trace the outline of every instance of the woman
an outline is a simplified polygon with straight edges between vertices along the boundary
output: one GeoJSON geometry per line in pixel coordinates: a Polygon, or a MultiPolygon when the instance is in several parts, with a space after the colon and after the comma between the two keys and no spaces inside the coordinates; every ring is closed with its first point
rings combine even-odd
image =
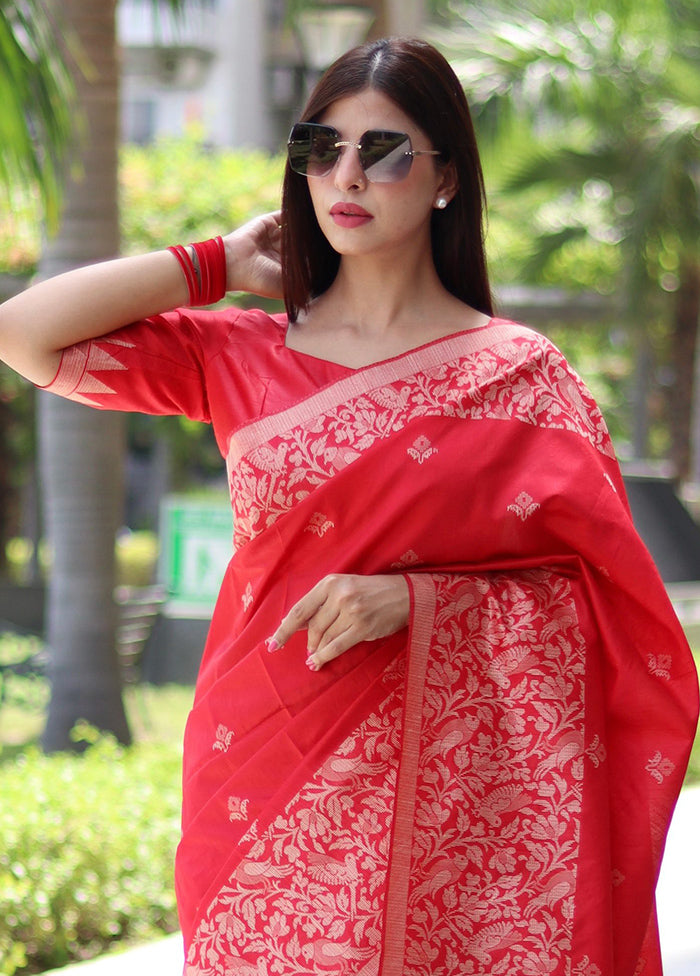
{"type": "Polygon", "coordinates": [[[0,316],[0,352],[17,370],[53,392],[100,407],[186,415],[212,422],[228,469],[234,515],[234,552],[213,618],[185,740],[183,834],[177,860],[177,884],[189,976],[235,974],[608,974],[661,973],[653,893],[668,822],[681,783],[696,719],[697,690],[692,658],[651,561],[633,529],[604,420],[586,390],[555,348],[525,327],[493,317],[482,242],[482,177],[468,109],[457,79],[441,55],[423,42],[392,38],[352,50],[328,70],[291,135],[281,218],[270,214],[220,240],[85,268],[37,286],[5,305],[0,316]],[[225,288],[285,296],[288,315],[186,308],[219,299],[225,288]]]}

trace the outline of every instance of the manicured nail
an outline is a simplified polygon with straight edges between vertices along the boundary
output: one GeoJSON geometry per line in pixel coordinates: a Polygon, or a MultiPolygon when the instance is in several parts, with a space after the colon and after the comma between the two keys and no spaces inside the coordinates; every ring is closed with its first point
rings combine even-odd
{"type": "Polygon", "coordinates": [[[318,670],[318,664],[314,661],[312,657],[308,657],[306,661],[306,665],[310,670],[314,671],[318,670]]]}
{"type": "Polygon", "coordinates": [[[268,652],[272,653],[278,650],[281,646],[274,637],[270,637],[264,642],[266,643],[268,652]]]}

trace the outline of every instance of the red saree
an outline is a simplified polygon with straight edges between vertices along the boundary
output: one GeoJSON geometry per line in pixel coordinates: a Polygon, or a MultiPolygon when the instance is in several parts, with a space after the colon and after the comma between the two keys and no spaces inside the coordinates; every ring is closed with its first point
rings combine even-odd
{"type": "MultiPolygon", "coordinates": [[[[586,390],[547,339],[504,320],[447,338],[374,366],[353,371],[284,350],[283,322],[252,312],[248,319],[265,338],[246,346],[246,364],[222,366],[233,332],[206,351],[205,328],[187,340],[194,378],[168,345],[170,380],[141,382],[135,364],[146,323],[70,352],[52,389],[100,405],[164,411],[174,406],[215,422],[224,389],[246,402],[244,421],[218,426],[234,508],[234,552],[215,612],[185,738],[183,834],[177,860],[177,884],[189,976],[304,974],[599,976],[655,976],[661,972],[653,893],[668,823],[682,780],[697,716],[697,683],[692,658],[652,563],[632,527],[621,480],[603,420],[586,390]],[[264,644],[290,606],[327,573],[388,573],[406,573],[412,594],[410,627],[386,641],[361,644],[314,675],[306,669],[303,633],[272,655],[264,644]],[[280,399],[272,375],[283,364],[293,391],[280,399]],[[305,387],[294,371],[317,375],[305,387]]],[[[188,322],[214,322],[203,313],[187,313],[188,322]]]]}

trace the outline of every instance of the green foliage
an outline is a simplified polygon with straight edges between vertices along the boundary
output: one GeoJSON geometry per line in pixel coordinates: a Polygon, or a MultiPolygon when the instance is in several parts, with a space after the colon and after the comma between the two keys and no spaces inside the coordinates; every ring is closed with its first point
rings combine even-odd
{"type": "Polygon", "coordinates": [[[613,299],[611,309],[636,338],[638,349],[657,354],[644,383],[627,392],[641,421],[634,424],[635,452],[650,456],[670,452],[681,478],[689,473],[693,398],[692,351],[699,311],[696,282],[700,269],[700,109],[696,98],[700,85],[699,35],[690,0],[487,0],[479,5],[454,0],[452,28],[435,34],[456,69],[474,106],[492,185],[491,212],[499,214],[495,229],[505,229],[505,280],[594,290],[613,299]],[[669,375],[674,379],[674,398],[670,398],[669,375]]]}
{"type": "MultiPolygon", "coordinates": [[[[517,266],[522,280],[541,283],[571,272],[577,284],[576,264],[604,256],[628,312],[649,316],[651,302],[656,315],[669,315],[667,295],[679,289],[681,264],[700,258],[700,182],[696,166],[700,144],[700,110],[697,103],[700,74],[696,37],[686,5],[655,0],[575,3],[571,0],[515,3],[510,0],[493,0],[479,5],[454,2],[455,26],[439,35],[474,104],[481,133],[497,165],[498,202],[514,197],[520,207],[520,223],[528,232],[517,266]]],[[[610,289],[610,277],[604,274],[605,289],[610,289]]]]}
{"type": "MultiPolygon", "coordinates": [[[[185,137],[160,140],[149,147],[123,146],[121,158],[121,203],[123,249],[125,253],[141,253],[171,244],[199,240],[226,233],[257,215],[279,209],[284,158],[258,150],[212,149],[203,143],[197,128],[192,128],[185,137]]],[[[152,437],[166,437],[170,443],[174,482],[178,490],[188,487],[193,478],[206,480],[222,472],[221,458],[210,427],[179,418],[133,419],[130,426],[138,425],[144,438],[149,427],[152,437]]],[[[240,296],[237,301],[249,301],[248,296],[240,296]]]]}
{"type": "Polygon", "coordinates": [[[42,206],[39,192],[33,188],[28,188],[15,185],[6,189],[8,206],[0,208],[0,269],[6,273],[20,276],[30,274],[35,270],[39,253],[42,206]]]}
{"type": "Polygon", "coordinates": [[[43,715],[49,700],[49,685],[42,673],[41,661],[44,648],[42,640],[34,635],[23,635],[8,632],[0,634],[0,755],[5,744],[19,745],[31,738],[37,731],[37,717],[43,715]],[[36,667],[31,666],[36,661],[36,667]]]}
{"type": "MultiPolygon", "coordinates": [[[[699,726],[696,736],[689,762],[688,769],[685,780],[685,785],[700,785],[700,728],[699,726]]],[[[700,673],[700,652],[695,650],[694,654],[696,665],[700,673]]]]}
{"type": "Polygon", "coordinates": [[[61,754],[48,757],[33,749],[14,762],[0,765],[0,918],[0,974],[36,973],[99,953],[118,939],[149,939],[178,928],[172,877],[172,861],[179,834],[180,787],[180,757],[178,748],[143,744],[126,750],[107,737],[100,738],[89,728],[78,729],[78,736],[91,744],[81,756],[61,754]]]}
{"type": "Polygon", "coordinates": [[[632,359],[628,335],[620,330],[612,330],[604,326],[575,329],[565,326],[554,326],[547,330],[550,338],[562,351],[571,364],[585,380],[603,414],[619,453],[623,453],[630,424],[629,411],[630,407],[626,393],[630,377],[632,359]]]}
{"type": "MultiPolygon", "coordinates": [[[[123,145],[120,159],[121,231],[124,253],[140,253],[183,241],[200,240],[227,232],[256,215],[279,208],[284,160],[281,155],[272,155],[261,150],[213,149],[203,142],[194,126],[185,137],[163,139],[147,147],[123,145]]],[[[0,271],[18,274],[30,272],[36,267],[40,248],[41,209],[39,200],[30,189],[13,188],[13,205],[0,213],[0,271]]]]}
{"type": "Polygon", "coordinates": [[[16,195],[21,197],[22,191],[39,193],[44,214],[50,227],[54,229],[58,224],[62,168],[76,125],[73,82],[68,67],[66,45],[73,45],[73,64],[80,62],[73,36],[62,23],[57,23],[45,3],[40,0],[24,0],[23,3],[0,3],[0,101],[3,107],[0,117],[0,187],[12,211],[16,195]]]}
{"type": "Polygon", "coordinates": [[[144,530],[125,532],[119,535],[116,541],[117,584],[127,586],[147,586],[154,581],[156,564],[158,556],[158,539],[154,532],[144,530]]]}
{"type": "Polygon", "coordinates": [[[34,394],[27,382],[0,363],[0,575],[4,575],[8,568],[3,556],[7,541],[17,531],[20,518],[19,507],[15,501],[27,481],[27,470],[32,468],[35,451],[34,394]]]}
{"type": "Polygon", "coordinates": [[[204,239],[228,232],[256,215],[279,208],[283,165],[283,159],[258,150],[238,150],[212,149],[202,142],[194,128],[183,138],[164,139],[146,148],[129,145],[122,148],[121,165],[121,188],[122,234],[125,253],[143,252],[175,243],[204,239]]]}
{"type": "MultiPolygon", "coordinates": [[[[193,688],[142,686],[126,689],[126,703],[137,744],[127,749],[85,725],[76,729],[76,738],[89,745],[84,753],[43,755],[31,742],[40,732],[36,703],[23,703],[12,694],[0,710],[0,972],[0,976],[31,974],[96,955],[116,941],[143,941],[177,929],[172,864],[179,833],[182,729],[192,701],[193,688]]],[[[16,663],[37,652],[37,639],[0,636],[0,662],[16,663]]]]}
{"type": "MultiPolygon", "coordinates": [[[[158,540],[155,532],[144,530],[139,531],[125,531],[118,536],[115,543],[116,575],[117,585],[136,586],[147,586],[153,582],[158,554],[158,540]]],[[[8,576],[19,585],[29,577],[29,565],[33,555],[33,546],[30,540],[20,537],[14,537],[6,545],[6,556],[9,568],[8,576]]],[[[50,558],[45,545],[40,545],[38,563],[43,574],[50,566],[50,558]]]]}
{"type": "Polygon", "coordinates": [[[34,635],[22,635],[9,632],[0,634],[0,667],[22,664],[39,653],[43,647],[41,639],[34,635]]]}
{"type": "MultiPolygon", "coordinates": [[[[34,544],[28,538],[15,536],[6,541],[5,554],[7,566],[7,578],[16,585],[24,585],[31,579],[32,561],[34,557],[34,544]]],[[[46,544],[40,543],[37,558],[37,569],[40,576],[44,575],[49,567],[49,558],[46,544]]]]}

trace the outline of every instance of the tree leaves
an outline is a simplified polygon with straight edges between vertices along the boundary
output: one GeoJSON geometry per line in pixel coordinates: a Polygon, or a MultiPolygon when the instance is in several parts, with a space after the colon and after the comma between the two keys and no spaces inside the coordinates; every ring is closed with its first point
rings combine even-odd
{"type": "Polygon", "coordinates": [[[40,0],[28,0],[21,4],[0,4],[0,103],[4,106],[0,116],[0,144],[4,147],[0,157],[0,184],[10,200],[12,187],[38,186],[49,225],[53,229],[58,223],[62,167],[74,132],[74,89],[70,73],[60,54],[60,28],[40,0]]]}

